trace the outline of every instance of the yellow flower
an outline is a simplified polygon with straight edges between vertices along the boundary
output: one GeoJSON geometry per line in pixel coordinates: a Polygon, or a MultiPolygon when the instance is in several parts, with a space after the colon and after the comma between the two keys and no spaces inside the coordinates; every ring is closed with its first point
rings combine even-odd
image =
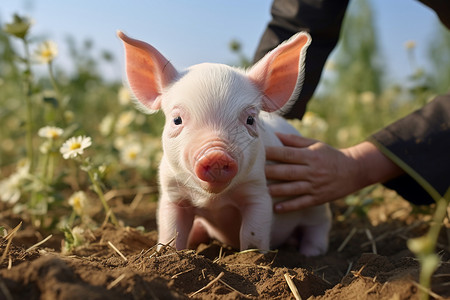
{"type": "Polygon", "coordinates": [[[46,41],[39,45],[39,46],[35,53],[36,55],[36,59],[41,63],[47,64],[53,61],[55,57],[56,57],[58,53],[58,49],[56,44],[52,41],[46,41]]]}
{"type": "Polygon", "coordinates": [[[82,136],[76,136],[78,137],[73,137],[69,139],[61,146],[60,151],[63,156],[64,159],[73,158],[83,154],[84,150],[90,146],[91,146],[92,142],[91,138],[90,137],[82,136]]]}

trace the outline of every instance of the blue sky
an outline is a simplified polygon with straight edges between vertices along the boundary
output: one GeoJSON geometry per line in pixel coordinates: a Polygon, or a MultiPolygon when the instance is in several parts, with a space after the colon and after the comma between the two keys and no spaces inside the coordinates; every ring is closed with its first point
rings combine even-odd
{"type": "MultiPolygon", "coordinates": [[[[228,43],[233,39],[238,39],[243,45],[243,51],[247,56],[252,57],[258,42],[270,17],[270,8],[272,0],[229,0],[225,1],[203,0],[151,0],[146,1],[94,0],[63,1],[49,0],[2,0],[0,11],[0,21],[4,23],[12,20],[12,14],[16,12],[33,18],[35,22],[32,34],[46,37],[57,42],[60,49],[60,56],[55,63],[65,66],[67,62],[67,49],[64,42],[66,36],[71,35],[79,42],[89,38],[93,40],[97,49],[107,49],[115,54],[116,64],[105,71],[107,78],[123,78],[123,48],[115,34],[119,28],[131,36],[148,42],[158,49],[180,69],[202,62],[215,62],[231,64],[237,61],[237,57],[228,50],[228,43]]],[[[404,45],[408,40],[416,41],[416,52],[418,63],[422,65],[426,64],[425,56],[426,46],[437,27],[437,18],[431,10],[415,0],[369,0],[375,12],[376,27],[382,49],[388,68],[387,73],[395,80],[403,80],[411,71],[404,45]]]]}

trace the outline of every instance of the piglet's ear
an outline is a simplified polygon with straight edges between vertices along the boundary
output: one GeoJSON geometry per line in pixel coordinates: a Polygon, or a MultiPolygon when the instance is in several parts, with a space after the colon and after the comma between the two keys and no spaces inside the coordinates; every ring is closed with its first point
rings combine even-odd
{"type": "Polygon", "coordinates": [[[300,93],[304,75],[304,62],[307,48],[311,42],[311,38],[307,32],[300,32],[289,39],[267,54],[248,71],[248,76],[260,89],[264,96],[262,109],[269,112],[276,111],[290,106],[289,100],[300,93]]]}
{"type": "Polygon", "coordinates": [[[122,32],[118,30],[117,35],[124,43],[126,55],[126,71],[129,84],[131,89],[135,96],[149,114],[161,109],[161,103],[160,96],[164,88],[172,82],[178,75],[177,71],[173,66],[160,52],[150,45],[144,42],[130,38],[122,32]]]}

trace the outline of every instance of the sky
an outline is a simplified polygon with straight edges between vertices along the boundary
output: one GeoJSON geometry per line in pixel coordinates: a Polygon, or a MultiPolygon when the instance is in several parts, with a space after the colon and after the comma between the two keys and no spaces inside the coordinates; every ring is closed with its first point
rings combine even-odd
{"type": "MultiPolygon", "coordinates": [[[[106,49],[114,54],[116,61],[114,65],[104,69],[105,77],[113,79],[123,79],[124,69],[123,48],[115,32],[120,29],[132,37],[148,42],[154,46],[180,70],[201,62],[213,62],[229,64],[237,63],[238,59],[229,49],[229,42],[234,39],[240,41],[245,55],[252,58],[260,38],[270,18],[270,9],[272,0],[149,0],[145,1],[103,0],[86,0],[68,1],[46,0],[3,0],[0,9],[0,23],[12,21],[13,12],[33,18],[35,23],[30,34],[54,40],[59,46],[59,56],[55,63],[70,69],[67,50],[65,43],[66,37],[70,35],[79,43],[91,38],[97,50],[106,49]]],[[[415,0],[368,0],[374,9],[376,30],[380,41],[382,53],[388,69],[386,73],[394,80],[404,80],[412,71],[405,48],[405,42],[412,41],[416,43],[416,58],[419,65],[426,65],[426,47],[437,27],[438,20],[433,11],[415,0]]]]}

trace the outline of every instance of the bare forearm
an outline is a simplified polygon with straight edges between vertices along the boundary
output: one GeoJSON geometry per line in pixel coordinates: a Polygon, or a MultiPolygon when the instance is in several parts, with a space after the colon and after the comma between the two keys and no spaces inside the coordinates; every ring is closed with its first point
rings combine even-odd
{"type": "Polygon", "coordinates": [[[353,177],[355,187],[355,191],[370,185],[377,183],[382,183],[394,178],[404,173],[402,169],[395,164],[383,154],[379,150],[375,145],[366,141],[356,145],[342,150],[342,152],[354,161],[355,167],[353,177]]]}
{"type": "Polygon", "coordinates": [[[292,197],[291,200],[279,203],[274,207],[277,213],[287,212],[321,204],[344,197],[374,183],[381,183],[398,176],[404,172],[385,156],[371,142],[363,142],[357,145],[344,149],[336,149],[324,143],[299,136],[278,134],[283,143],[284,147],[267,147],[266,154],[268,160],[276,161],[279,163],[266,166],[266,175],[268,179],[278,181],[269,185],[269,191],[273,197],[292,197]]]}

